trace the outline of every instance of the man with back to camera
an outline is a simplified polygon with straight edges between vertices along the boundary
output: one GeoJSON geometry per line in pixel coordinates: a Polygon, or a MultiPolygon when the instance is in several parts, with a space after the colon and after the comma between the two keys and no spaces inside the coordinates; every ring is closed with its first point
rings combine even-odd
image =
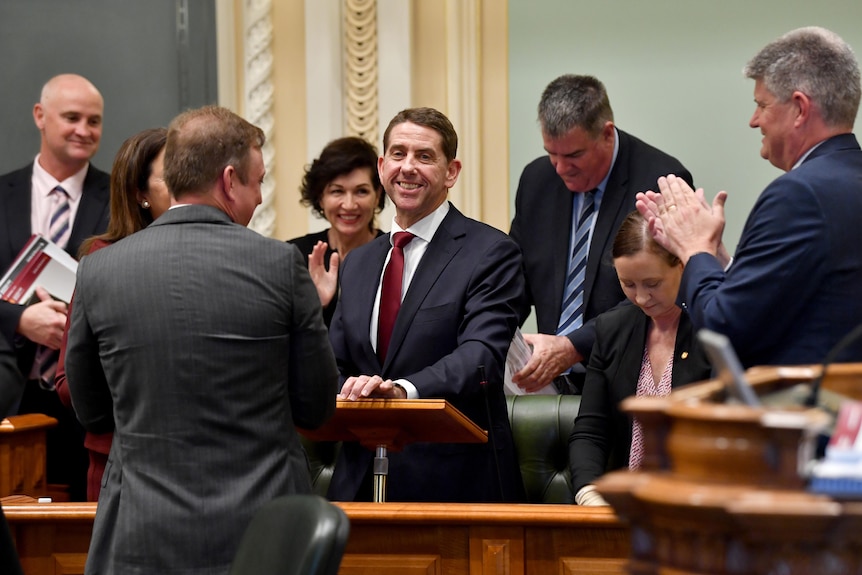
{"type": "Polygon", "coordinates": [[[580,393],[583,384],[584,368],[595,338],[594,317],[626,300],[609,259],[614,235],[628,213],[635,208],[635,193],[651,188],[660,175],[672,172],[692,183],[691,174],[675,158],[616,128],[607,93],[603,84],[592,76],[563,75],[551,82],[543,92],[538,108],[538,116],[547,157],[539,157],[526,166],[519,181],[510,235],[520,245],[523,256],[527,298],[521,310],[521,324],[528,318],[531,305],[535,306],[538,334],[523,335],[534,351],[526,366],[513,376],[513,381],[528,392],[537,391],[553,383],[559,393],[580,393]]]}
{"type": "MultiPolygon", "coordinates": [[[[719,192],[710,207],[700,189],[695,194],[690,186],[671,176],[657,180],[661,195],[651,191],[638,196],[638,209],[651,220],[651,229],[656,239],[685,263],[679,296],[696,326],[723,333],[730,339],[743,365],[820,363],[841,338],[862,322],[862,226],[858,225],[862,206],[862,151],[852,131],[860,101],[860,70],[852,49],[835,33],[815,26],[793,30],[765,46],[744,67],[745,76],[754,80],[755,110],[748,124],[762,132],[761,156],[785,172],[763,189],[748,218],[732,263],[725,274],[728,257],[720,253],[726,191],[719,192]]],[[[841,359],[862,360],[862,349],[857,341],[841,359]]]]}
{"type": "MultiPolygon", "coordinates": [[[[409,398],[444,398],[482,428],[490,431],[486,444],[453,444],[413,443],[389,455],[389,478],[386,499],[394,501],[483,502],[524,500],[523,489],[508,418],[502,380],[506,351],[516,329],[518,302],[524,296],[518,248],[503,232],[461,214],[447,199],[449,189],[455,185],[462,165],[456,157],[458,137],[448,117],[433,108],[412,108],[399,112],[390,122],[383,136],[383,153],[378,162],[381,183],[396,209],[390,232],[352,251],[340,266],[341,297],[329,332],[343,381],[340,396],[348,401],[368,397],[409,398]]],[[[344,443],[327,494],[334,500],[372,500],[372,451],[354,443],[344,443]]]]}
{"type": "Polygon", "coordinates": [[[74,408],[86,430],[98,433],[114,430],[85,573],[164,574],[227,573],[243,531],[258,507],[280,495],[312,492],[307,460],[294,426],[315,429],[334,413],[338,376],[318,297],[301,254],[294,245],[262,236],[246,228],[260,199],[265,170],[261,150],[264,132],[228,110],[213,106],[184,112],[170,123],[165,153],[164,177],[173,197],[171,209],[146,228],[81,260],[67,345],[66,368],[74,408]]]}
{"type": "MultiPolygon", "coordinates": [[[[98,150],[102,134],[103,98],[94,85],[84,77],[74,74],[61,74],[50,79],[42,89],[40,99],[33,107],[34,121],[41,134],[40,150],[32,164],[0,177],[0,275],[6,271],[32,234],[39,233],[51,239],[75,258],[83,239],[106,231],[109,217],[109,176],[89,163],[98,150]]],[[[17,413],[43,413],[58,419],[58,426],[47,431],[47,483],[69,485],[71,500],[86,500],[86,479],[88,456],[83,446],[83,432],[72,414],[60,403],[53,386],[56,356],[66,323],[66,304],[52,299],[48,292],[38,289],[40,302],[27,307],[0,301],[0,330],[7,346],[14,351],[22,377],[28,381],[21,394],[14,398],[0,418],[17,413]]]]}

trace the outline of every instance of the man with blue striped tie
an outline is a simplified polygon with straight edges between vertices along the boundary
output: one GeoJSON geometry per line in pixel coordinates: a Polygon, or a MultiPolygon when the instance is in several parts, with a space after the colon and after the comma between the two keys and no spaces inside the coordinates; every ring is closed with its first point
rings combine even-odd
{"type": "Polygon", "coordinates": [[[594,340],[593,318],[625,300],[610,259],[612,240],[625,216],[635,208],[635,193],[654,187],[657,178],[665,172],[675,174],[692,183],[692,176],[678,160],[617,128],[604,84],[592,76],[562,75],[546,87],[537,109],[546,155],[531,162],[522,172],[516,198],[516,211],[509,234],[521,246],[527,289],[527,302],[520,312],[523,324],[534,305],[539,334],[525,334],[525,340],[533,349],[532,358],[512,379],[526,392],[535,392],[553,383],[559,393],[580,393],[586,363],[594,340]]]}
{"type": "MultiPolygon", "coordinates": [[[[6,270],[32,234],[38,233],[49,238],[75,257],[83,239],[106,231],[109,215],[109,175],[89,164],[99,147],[102,131],[103,101],[101,94],[88,79],[73,74],[62,74],[51,79],[43,86],[39,102],[34,105],[33,116],[41,135],[40,150],[33,163],[0,177],[0,272],[6,270]]],[[[66,322],[66,304],[54,300],[41,288],[38,292],[41,301],[27,307],[0,301],[0,332],[4,345],[14,351],[21,376],[28,380],[22,395],[0,403],[11,406],[1,417],[16,413],[43,413],[59,419],[59,426],[49,431],[47,482],[70,485],[70,497],[85,500],[87,454],[83,446],[83,431],[71,413],[62,406],[53,388],[54,350],[59,348],[66,322]]],[[[13,390],[20,387],[0,386],[0,390],[13,390]]]]}

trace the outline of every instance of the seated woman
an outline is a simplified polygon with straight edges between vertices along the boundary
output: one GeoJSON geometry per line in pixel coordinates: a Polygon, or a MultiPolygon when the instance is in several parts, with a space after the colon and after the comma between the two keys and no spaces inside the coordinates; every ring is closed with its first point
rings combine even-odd
{"type": "Polygon", "coordinates": [[[633,305],[622,305],[598,316],[596,323],[596,340],[589,360],[580,407],[569,441],[569,459],[576,502],[580,505],[606,505],[591,483],[608,470],[623,468],[638,469],[643,456],[643,437],[641,425],[619,409],[619,403],[628,396],[664,396],[677,386],[708,378],[711,369],[687,315],[676,303],[683,267],[680,260],[655,243],[642,216],[635,210],[621,224],[612,248],[613,262],[623,291],[633,305]]]}
{"type": "MultiPolygon", "coordinates": [[[[155,128],[143,131],[129,138],[121,145],[113,164],[110,183],[110,199],[111,211],[108,229],[104,234],[90,238],[82,244],[79,256],[83,256],[110,245],[146,227],[170,207],[170,195],[162,177],[164,155],[167,133],[166,128],[155,128]]],[[[87,481],[87,500],[98,501],[101,485],[101,480],[107,461],[113,433],[97,434],[87,432],[83,445],[89,450],[90,460],[87,481]]],[[[55,378],[55,386],[60,399],[68,408],[72,408],[64,364],[68,323],[61,346],[55,378]]],[[[66,316],[71,318],[71,305],[66,316]]]]}
{"type": "Polygon", "coordinates": [[[307,169],[300,189],[304,205],[311,206],[318,216],[326,219],[331,227],[323,231],[288,240],[299,248],[306,258],[311,277],[317,289],[323,309],[324,322],[329,326],[337,303],[337,277],[339,262],[353,249],[367,243],[383,233],[376,227],[375,216],[383,210],[386,197],[379,179],[377,167],[378,155],[374,146],[359,137],[344,137],[333,141],[326,145],[321,154],[307,169]]]}

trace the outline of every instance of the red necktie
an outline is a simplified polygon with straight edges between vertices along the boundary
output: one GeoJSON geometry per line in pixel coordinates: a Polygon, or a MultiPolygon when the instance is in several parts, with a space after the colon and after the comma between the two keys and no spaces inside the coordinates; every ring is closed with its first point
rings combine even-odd
{"type": "Polygon", "coordinates": [[[401,303],[404,261],[403,249],[415,236],[408,232],[396,232],[393,237],[393,246],[388,264],[383,275],[378,322],[377,354],[382,364],[386,357],[394,325],[401,303]]]}

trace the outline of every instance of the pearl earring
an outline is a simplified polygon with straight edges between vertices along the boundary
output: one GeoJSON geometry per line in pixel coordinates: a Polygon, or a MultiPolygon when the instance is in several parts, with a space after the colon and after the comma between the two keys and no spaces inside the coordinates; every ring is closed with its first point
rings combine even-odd
{"type": "Polygon", "coordinates": [[[143,200],[142,204],[141,204],[144,209],[148,209],[150,208],[150,204],[148,200],[143,200]]]}

